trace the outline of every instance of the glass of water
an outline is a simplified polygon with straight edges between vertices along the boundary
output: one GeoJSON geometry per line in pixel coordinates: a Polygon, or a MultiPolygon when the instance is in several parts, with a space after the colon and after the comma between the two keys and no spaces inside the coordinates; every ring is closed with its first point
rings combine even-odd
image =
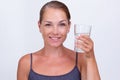
{"type": "MultiPolygon", "coordinates": [[[[80,24],[76,24],[74,25],[74,29],[75,43],[78,42],[76,41],[83,42],[81,41],[76,39],[76,37],[80,36],[81,35],[86,35],[90,36],[92,26],[90,25],[80,24]]],[[[82,53],[83,53],[85,52],[81,49],[77,47],[76,48],[77,44],[75,44],[75,48],[74,46],[75,52],[82,53]]]]}

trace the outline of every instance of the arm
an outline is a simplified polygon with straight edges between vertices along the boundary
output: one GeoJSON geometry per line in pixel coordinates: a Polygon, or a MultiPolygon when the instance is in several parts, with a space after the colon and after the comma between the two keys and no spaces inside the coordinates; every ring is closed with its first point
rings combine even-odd
{"type": "Polygon", "coordinates": [[[95,58],[94,56],[93,58],[89,58],[87,61],[87,80],[100,80],[100,77],[97,65],[95,58]]]}
{"type": "Polygon", "coordinates": [[[29,55],[25,55],[27,56],[24,56],[19,60],[17,72],[17,80],[28,80],[29,71],[30,67],[30,60],[29,55]]]}
{"type": "Polygon", "coordinates": [[[83,54],[79,54],[78,52],[79,56],[78,58],[79,66],[80,67],[78,67],[81,73],[81,80],[87,80],[87,66],[85,58],[85,55],[83,54]]]}
{"type": "MultiPolygon", "coordinates": [[[[97,65],[96,60],[94,55],[93,42],[90,38],[90,37],[86,35],[83,35],[79,37],[80,38],[77,38],[83,42],[80,42],[76,43],[80,46],[76,46],[84,50],[85,52],[84,54],[83,52],[84,58],[85,59],[81,61],[85,61],[83,62],[82,63],[83,70],[82,68],[81,70],[82,73],[86,72],[87,73],[82,75],[85,76],[86,76],[87,80],[95,80],[100,80],[100,77],[97,65]]],[[[86,80],[86,79],[83,78],[82,80],[86,80]]]]}

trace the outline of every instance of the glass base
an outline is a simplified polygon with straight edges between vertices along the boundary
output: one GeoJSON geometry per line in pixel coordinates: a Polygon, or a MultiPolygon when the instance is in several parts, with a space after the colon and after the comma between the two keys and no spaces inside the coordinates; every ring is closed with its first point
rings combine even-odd
{"type": "Polygon", "coordinates": [[[85,52],[81,49],[76,48],[75,51],[75,52],[79,53],[83,53],[85,52]]]}

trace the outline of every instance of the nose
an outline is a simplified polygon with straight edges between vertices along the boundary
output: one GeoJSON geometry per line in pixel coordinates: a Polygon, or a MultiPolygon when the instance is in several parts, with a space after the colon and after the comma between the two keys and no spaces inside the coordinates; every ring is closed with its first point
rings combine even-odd
{"type": "Polygon", "coordinates": [[[59,31],[58,27],[56,26],[54,26],[53,29],[53,34],[58,35],[59,31]]]}

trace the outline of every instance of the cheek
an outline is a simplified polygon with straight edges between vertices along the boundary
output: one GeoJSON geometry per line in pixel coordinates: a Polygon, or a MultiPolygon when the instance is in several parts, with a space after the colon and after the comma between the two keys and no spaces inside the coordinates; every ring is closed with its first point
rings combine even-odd
{"type": "Polygon", "coordinates": [[[69,28],[67,28],[63,30],[63,33],[66,34],[69,32],[69,28]]]}
{"type": "Polygon", "coordinates": [[[51,30],[46,28],[41,28],[41,33],[44,35],[48,34],[51,30]]]}
{"type": "Polygon", "coordinates": [[[47,37],[48,31],[43,28],[41,28],[41,31],[40,29],[43,39],[45,39],[46,35],[47,37]]]}
{"type": "Polygon", "coordinates": [[[68,31],[66,30],[62,30],[61,33],[63,36],[67,36],[68,31]]]}

